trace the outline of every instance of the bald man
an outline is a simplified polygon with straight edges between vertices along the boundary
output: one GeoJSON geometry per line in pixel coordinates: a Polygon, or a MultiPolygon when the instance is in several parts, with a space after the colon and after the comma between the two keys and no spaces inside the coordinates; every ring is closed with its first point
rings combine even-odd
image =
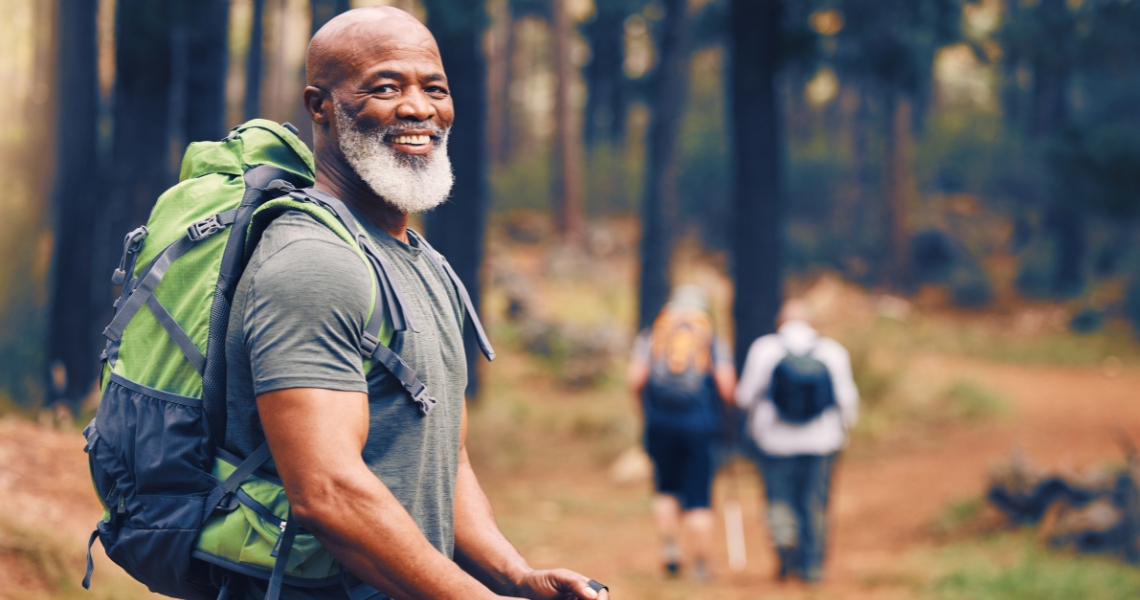
{"type": "MultiPolygon", "coordinates": [[[[407,228],[409,213],[431,209],[446,199],[453,183],[445,145],[455,113],[439,52],[431,33],[410,15],[390,7],[350,10],[327,23],[310,42],[304,103],[313,123],[317,189],[342,199],[353,211],[388,264],[421,331],[397,333],[390,345],[419,375],[439,404],[423,416],[394,377],[381,367],[365,372],[358,352],[371,305],[372,275],[347,243],[303,212],[287,212],[265,230],[236,291],[228,333],[228,413],[225,447],[245,457],[267,439],[297,523],[315,536],[351,574],[347,586],[316,589],[284,588],[282,598],[348,598],[346,589],[355,588],[352,599],[481,599],[506,597],[608,599],[608,592],[571,570],[533,570],[499,531],[490,505],[471,467],[465,446],[466,410],[463,393],[467,379],[462,337],[463,303],[419,236],[407,228]]],[[[261,598],[266,582],[250,578],[239,582],[244,598],[261,598]]]]}

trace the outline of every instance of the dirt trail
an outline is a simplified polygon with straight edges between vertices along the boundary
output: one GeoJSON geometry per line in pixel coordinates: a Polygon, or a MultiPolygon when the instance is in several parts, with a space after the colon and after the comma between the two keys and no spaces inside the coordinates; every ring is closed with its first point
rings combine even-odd
{"type": "MultiPolygon", "coordinates": [[[[607,580],[627,598],[756,598],[758,593],[775,598],[908,598],[940,572],[924,551],[939,544],[930,527],[950,502],[982,494],[990,467],[1020,446],[1029,462],[1042,466],[1081,469],[1120,459],[1121,452],[1112,434],[1119,428],[1140,436],[1140,373],[1130,371],[1109,379],[1099,369],[991,364],[953,358],[916,357],[911,366],[933,379],[950,380],[966,375],[1011,400],[1013,413],[981,424],[921,425],[892,432],[876,441],[857,440],[838,465],[833,497],[827,582],[815,588],[773,582],[774,564],[759,513],[759,488],[754,473],[738,474],[744,504],[749,565],[744,574],[728,574],[722,531],[718,530],[715,580],[707,585],[666,581],[660,576],[656,542],[649,518],[646,486],[614,489],[601,473],[585,471],[563,452],[548,452],[530,462],[548,466],[496,479],[487,486],[507,529],[527,529],[526,519],[549,521],[531,544],[521,544],[541,567],[564,564],[607,580]],[[563,514],[552,517],[546,501],[563,506],[563,514]],[[557,484],[547,483],[551,471],[560,473],[557,484]]],[[[721,473],[714,501],[719,507],[729,490],[728,477],[721,473]]]]}
{"type": "MultiPolygon", "coordinates": [[[[929,526],[951,501],[981,494],[989,467],[1019,444],[1029,461],[1044,466],[1082,468],[1118,459],[1122,455],[1112,434],[1120,428],[1140,438],[1140,372],[1128,371],[1110,379],[1098,369],[997,364],[930,356],[914,358],[911,366],[932,378],[947,379],[964,374],[1012,400],[1013,414],[978,424],[949,423],[904,428],[874,440],[858,440],[839,463],[833,496],[828,581],[813,589],[772,582],[773,563],[759,515],[758,484],[753,472],[738,472],[738,489],[744,504],[749,565],[743,574],[728,574],[722,532],[719,528],[713,582],[700,586],[686,580],[666,581],[659,574],[657,546],[649,517],[647,484],[615,486],[587,444],[569,435],[534,434],[524,439],[524,458],[515,466],[476,465],[505,530],[536,567],[561,566],[573,567],[613,586],[616,599],[688,598],[906,598],[938,572],[925,550],[937,546],[929,526]]],[[[74,583],[82,570],[82,547],[100,512],[88,479],[81,435],[75,431],[57,431],[15,418],[0,419],[0,512],[8,521],[8,530],[48,532],[46,537],[66,546],[74,583]]],[[[50,588],[17,559],[21,551],[11,534],[0,536],[0,597],[23,598],[43,595],[50,588]]],[[[105,559],[97,565],[96,584],[119,586],[122,582],[105,559]]],[[[714,501],[720,506],[730,490],[728,476],[719,478],[714,501]]]]}

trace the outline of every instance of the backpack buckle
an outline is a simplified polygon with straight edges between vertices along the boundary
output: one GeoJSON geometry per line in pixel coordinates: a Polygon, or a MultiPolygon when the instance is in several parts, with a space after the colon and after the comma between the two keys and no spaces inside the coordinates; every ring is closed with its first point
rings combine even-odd
{"type": "Polygon", "coordinates": [[[218,220],[217,215],[212,216],[192,224],[188,228],[188,236],[193,242],[197,242],[218,232],[225,228],[218,220]]]}
{"type": "Polygon", "coordinates": [[[114,272],[112,278],[113,285],[121,285],[126,281],[127,275],[127,262],[129,257],[139,252],[142,243],[148,235],[148,229],[144,226],[140,226],[126,235],[124,239],[123,251],[118,268],[114,272]]]}
{"type": "Polygon", "coordinates": [[[404,385],[409,392],[412,398],[418,405],[421,413],[425,416],[429,414],[438,402],[436,398],[428,395],[426,386],[421,385],[417,391],[413,391],[412,386],[404,385]]]}

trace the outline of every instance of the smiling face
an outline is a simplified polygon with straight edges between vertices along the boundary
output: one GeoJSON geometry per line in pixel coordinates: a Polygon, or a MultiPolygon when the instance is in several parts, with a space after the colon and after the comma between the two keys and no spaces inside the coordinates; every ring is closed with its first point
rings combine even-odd
{"type": "Polygon", "coordinates": [[[381,198],[403,212],[417,212],[433,207],[446,199],[453,181],[446,152],[447,133],[455,116],[445,74],[434,39],[424,26],[403,11],[379,7],[350,11],[329,22],[311,41],[307,65],[310,86],[304,95],[316,126],[314,138],[319,161],[342,161],[381,198]]]}

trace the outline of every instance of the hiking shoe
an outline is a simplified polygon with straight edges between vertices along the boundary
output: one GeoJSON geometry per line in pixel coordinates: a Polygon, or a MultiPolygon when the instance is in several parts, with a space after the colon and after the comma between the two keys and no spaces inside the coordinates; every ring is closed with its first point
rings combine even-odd
{"type": "Polygon", "coordinates": [[[670,561],[665,564],[665,568],[667,576],[672,578],[678,576],[680,569],[680,564],[675,561],[670,561]]]}

